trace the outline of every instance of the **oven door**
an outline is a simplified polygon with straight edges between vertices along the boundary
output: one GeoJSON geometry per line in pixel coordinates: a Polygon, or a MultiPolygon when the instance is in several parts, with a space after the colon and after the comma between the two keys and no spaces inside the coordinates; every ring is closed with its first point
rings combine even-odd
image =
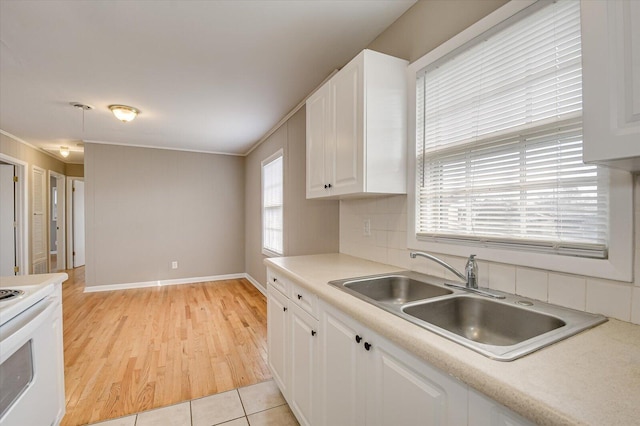
{"type": "Polygon", "coordinates": [[[60,422],[64,407],[60,407],[60,365],[58,338],[60,322],[58,315],[60,308],[60,303],[57,299],[45,298],[0,327],[0,426],[13,426],[36,425],[49,426],[60,422]]]}

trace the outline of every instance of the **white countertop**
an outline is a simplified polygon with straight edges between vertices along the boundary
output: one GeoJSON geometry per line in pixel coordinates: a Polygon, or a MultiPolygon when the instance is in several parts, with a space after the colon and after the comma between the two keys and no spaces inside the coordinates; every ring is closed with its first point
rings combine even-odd
{"type": "Polygon", "coordinates": [[[0,287],[5,288],[17,288],[25,286],[42,285],[46,285],[52,283],[62,282],[68,279],[68,275],[65,273],[51,273],[47,274],[34,274],[28,275],[6,276],[0,276],[0,287]]]}
{"type": "Polygon", "coordinates": [[[494,361],[328,285],[328,281],[353,277],[393,272],[402,269],[342,254],[317,255],[266,259],[265,264],[287,276],[320,297],[400,346],[537,424],[640,425],[640,326],[612,319],[606,323],[511,362],[494,361]]]}

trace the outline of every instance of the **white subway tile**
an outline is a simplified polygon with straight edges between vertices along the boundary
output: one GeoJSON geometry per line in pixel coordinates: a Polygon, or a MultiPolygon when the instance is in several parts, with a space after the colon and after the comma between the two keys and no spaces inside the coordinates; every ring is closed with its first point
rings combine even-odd
{"type": "Polygon", "coordinates": [[[491,263],[489,266],[489,288],[513,294],[516,292],[516,270],[515,266],[495,263],[491,263]]]}
{"type": "MultiPolygon", "coordinates": [[[[388,231],[388,247],[391,249],[396,249],[407,250],[407,236],[406,232],[402,231],[388,231]]],[[[408,258],[408,253],[407,256],[408,258]]]]}
{"type": "Polygon", "coordinates": [[[574,276],[550,273],[548,279],[548,301],[551,303],[575,309],[584,311],[586,307],[586,279],[574,276]]]}
{"type": "Polygon", "coordinates": [[[381,247],[388,248],[388,232],[386,231],[375,230],[373,231],[372,232],[372,240],[374,240],[376,246],[381,247]]]}
{"type": "Polygon", "coordinates": [[[359,200],[362,203],[364,211],[368,214],[377,214],[378,212],[377,207],[378,207],[376,198],[368,198],[359,200]]]}
{"type": "Polygon", "coordinates": [[[388,263],[392,265],[397,266],[404,269],[411,269],[411,264],[408,250],[404,250],[389,248],[388,251],[388,263]]]}
{"type": "MultiPolygon", "coordinates": [[[[461,257],[448,255],[439,255],[435,255],[450,265],[464,275],[465,271],[466,259],[461,257]]],[[[457,275],[451,272],[445,268],[444,273],[444,278],[456,282],[460,282],[461,280],[457,275]]]]}
{"type": "Polygon", "coordinates": [[[598,279],[587,279],[587,286],[586,309],[588,312],[597,313],[625,321],[630,321],[631,313],[631,306],[632,286],[598,279]]]}
{"type": "Polygon", "coordinates": [[[373,244],[369,245],[359,245],[351,247],[347,247],[351,250],[347,254],[373,261],[383,263],[387,263],[388,259],[386,247],[379,247],[373,244]]]}
{"type": "Polygon", "coordinates": [[[478,286],[480,287],[489,288],[489,275],[490,263],[486,261],[480,261],[477,261],[478,267],[478,286]]]}
{"type": "Polygon", "coordinates": [[[387,203],[387,213],[407,213],[407,195],[398,195],[394,196],[388,198],[387,203]]]}
{"type": "Polygon", "coordinates": [[[406,213],[392,213],[387,215],[387,229],[393,231],[401,231],[408,232],[407,215],[406,213]]]}
{"type": "Polygon", "coordinates": [[[375,213],[381,214],[385,214],[389,213],[388,202],[388,201],[390,197],[381,197],[376,199],[375,208],[375,213]]]}
{"type": "Polygon", "coordinates": [[[387,223],[388,215],[386,214],[371,214],[370,221],[371,219],[371,229],[374,230],[388,230],[388,221],[387,223]]]}
{"type": "Polygon", "coordinates": [[[516,270],[516,294],[538,300],[544,301],[548,301],[548,273],[543,270],[524,268],[518,267],[516,270]]]}

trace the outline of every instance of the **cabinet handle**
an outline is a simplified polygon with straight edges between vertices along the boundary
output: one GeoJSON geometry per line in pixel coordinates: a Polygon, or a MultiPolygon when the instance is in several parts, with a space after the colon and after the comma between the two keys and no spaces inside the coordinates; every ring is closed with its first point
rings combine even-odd
{"type": "Polygon", "coordinates": [[[314,336],[318,333],[314,330],[311,331],[311,336],[314,336]]]}
{"type": "Polygon", "coordinates": [[[303,296],[300,294],[297,295],[298,300],[301,300],[303,296]]]}
{"type": "Polygon", "coordinates": [[[355,337],[356,342],[359,343],[361,342],[362,338],[361,336],[357,335],[355,337]]]}
{"type": "Polygon", "coordinates": [[[278,279],[274,277],[273,280],[273,282],[276,282],[277,280],[278,279]]]}
{"type": "Polygon", "coordinates": [[[328,184],[328,188],[331,188],[333,186],[330,184],[328,184]]]}
{"type": "Polygon", "coordinates": [[[365,350],[369,351],[371,349],[372,345],[370,343],[366,342],[365,341],[364,346],[365,350]]]}
{"type": "Polygon", "coordinates": [[[326,185],[325,183],[324,188],[327,189],[328,187],[327,183],[326,185]]]}
{"type": "Polygon", "coordinates": [[[287,307],[283,307],[283,312],[285,312],[289,309],[287,307]]]}

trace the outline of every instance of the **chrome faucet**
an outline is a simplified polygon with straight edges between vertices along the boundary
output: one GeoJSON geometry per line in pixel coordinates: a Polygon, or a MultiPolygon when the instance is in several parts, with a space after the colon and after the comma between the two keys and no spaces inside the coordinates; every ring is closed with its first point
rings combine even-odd
{"type": "MultiPolygon", "coordinates": [[[[467,277],[452,266],[444,261],[430,254],[423,252],[410,252],[410,257],[414,259],[418,256],[424,257],[433,261],[441,265],[460,278],[464,282],[468,285],[468,281],[467,277]]],[[[476,266],[476,276],[477,274],[477,264],[476,266]]]]}
{"type": "Polygon", "coordinates": [[[445,285],[451,287],[494,298],[502,299],[506,296],[487,288],[478,288],[478,266],[474,254],[470,255],[465,266],[465,274],[463,274],[453,267],[444,261],[430,254],[423,252],[410,252],[410,257],[414,259],[418,256],[427,258],[443,266],[461,279],[464,283],[464,285],[449,283],[445,283],[445,285]]]}
{"type": "Polygon", "coordinates": [[[466,277],[466,287],[471,288],[478,289],[478,266],[473,253],[468,259],[465,267],[466,277]]]}

